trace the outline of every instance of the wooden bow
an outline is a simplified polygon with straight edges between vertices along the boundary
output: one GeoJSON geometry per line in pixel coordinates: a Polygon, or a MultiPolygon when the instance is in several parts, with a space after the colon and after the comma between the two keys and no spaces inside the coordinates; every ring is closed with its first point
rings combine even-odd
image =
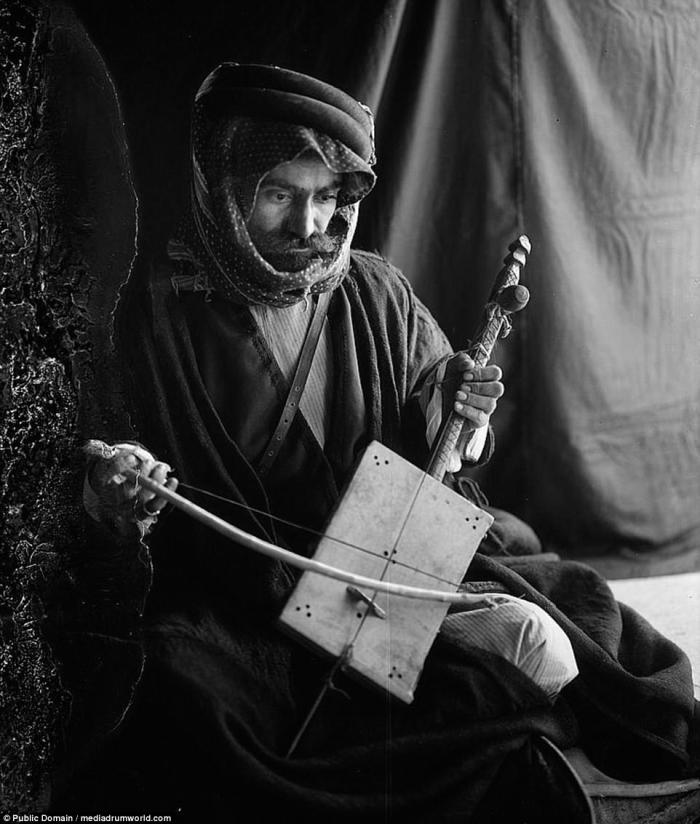
{"type": "MultiPolygon", "coordinates": [[[[483,596],[469,593],[451,592],[397,584],[353,573],[300,555],[257,537],[240,528],[233,525],[170,489],[135,470],[127,469],[121,473],[137,484],[153,492],[197,520],[233,541],[253,550],[305,571],[311,572],[359,587],[367,588],[394,596],[454,604],[469,605],[483,600],[483,596]]],[[[359,546],[364,552],[368,549],[359,546]]],[[[334,538],[327,536],[330,541],[334,538]]]]}

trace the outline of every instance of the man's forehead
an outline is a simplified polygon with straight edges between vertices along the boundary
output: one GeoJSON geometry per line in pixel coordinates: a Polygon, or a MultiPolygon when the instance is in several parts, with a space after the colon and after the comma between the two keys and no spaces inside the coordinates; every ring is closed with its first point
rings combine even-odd
{"type": "Polygon", "coordinates": [[[343,176],[330,169],[320,158],[312,157],[305,157],[281,163],[272,168],[261,180],[261,185],[268,186],[280,185],[298,188],[327,188],[341,186],[343,176]]]}

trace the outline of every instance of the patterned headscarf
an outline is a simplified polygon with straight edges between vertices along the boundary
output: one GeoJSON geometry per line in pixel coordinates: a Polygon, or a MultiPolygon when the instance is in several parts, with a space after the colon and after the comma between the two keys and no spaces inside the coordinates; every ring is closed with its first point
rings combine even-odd
{"type": "MultiPolygon", "coordinates": [[[[303,105],[290,113],[281,106],[281,114],[293,122],[271,119],[256,114],[240,113],[241,106],[234,93],[231,101],[222,100],[220,76],[212,83],[211,74],[196,97],[192,128],[192,214],[167,249],[180,274],[193,274],[208,281],[220,293],[238,303],[288,306],[311,294],[335,289],[347,272],[351,242],[357,221],[358,203],[372,188],[375,178],[371,168],[374,158],[372,148],[365,160],[341,140],[307,124],[303,105]],[[261,256],[249,235],[246,223],[254,207],[259,184],[263,177],[276,166],[310,154],[317,157],[334,173],[341,175],[341,185],[335,211],[326,232],[335,241],[333,253],[320,259],[314,257],[302,271],[282,272],[277,270],[261,256]],[[216,105],[210,104],[216,92],[216,105]]],[[[272,70],[286,78],[306,80],[305,76],[279,70],[272,70]]],[[[265,114],[275,115],[275,101],[265,101],[265,114]]],[[[283,104],[291,97],[296,102],[300,95],[283,90],[283,104]]],[[[319,112],[314,110],[310,123],[319,123],[319,112]]],[[[314,88],[325,85],[308,77],[314,88]]],[[[371,115],[363,108],[364,116],[371,125],[371,115]]],[[[272,67],[259,67],[269,73],[272,67]]]]}

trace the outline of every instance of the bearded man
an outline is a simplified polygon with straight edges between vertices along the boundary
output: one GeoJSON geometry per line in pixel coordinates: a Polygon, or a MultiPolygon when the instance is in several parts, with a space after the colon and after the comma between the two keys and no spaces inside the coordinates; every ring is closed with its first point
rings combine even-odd
{"type": "MultiPolygon", "coordinates": [[[[410,821],[484,820],[539,811],[538,821],[561,820],[588,807],[545,738],[565,747],[577,741],[576,721],[561,689],[579,682],[570,636],[596,684],[626,676],[622,663],[601,662],[600,614],[577,627],[542,594],[561,593],[561,574],[530,571],[528,580],[478,554],[470,573],[527,599],[514,606],[461,614],[457,630],[443,632],[431,652],[414,705],[397,707],[362,685],[346,682],[320,705],[291,759],[284,756],[322,684],[328,664],[282,636],[273,623],[295,582],[291,570],[278,561],[245,553],[175,510],[158,517],[166,502],[150,491],[120,482],[119,466],[129,465],[174,489],[171,465],[190,496],[204,496],[215,514],[309,555],[361,450],[374,439],[421,464],[445,404],[440,387],[457,374],[454,408],[491,449],[487,423],[503,390],[498,366],[477,367],[465,354],[455,355],[441,330],[400,273],[378,256],[350,250],[360,201],[375,184],[372,118],[367,109],[339,90],[307,76],[271,67],[228,64],[211,73],[197,94],[192,120],[192,208],[143,290],[133,287],[122,303],[120,345],[128,362],[139,444],[119,443],[104,461],[93,457],[86,483],[86,509],[124,541],[148,536],[156,572],[145,615],[146,668],[133,706],[112,746],[109,765],[88,781],[103,808],[184,809],[192,820],[234,820],[253,804],[263,820],[282,814],[294,820],[386,820],[387,810],[410,821]],[[104,777],[125,774],[129,777],[107,788],[104,777]]],[[[637,734],[606,746],[606,753],[639,760],[660,738],[639,721],[637,734]]],[[[576,580],[601,594],[598,607],[615,611],[593,572],[577,569],[576,580]]],[[[628,727],[624,701],[590,729],[628,727]]],[[[668,736],[679,735],[678,717],[688,713],[674,705],[668,736]]],[[[592,700],[580,702],[590,717],[592,700]]],[[[631,675],[626,695],[636,694],[631,675]]]]}

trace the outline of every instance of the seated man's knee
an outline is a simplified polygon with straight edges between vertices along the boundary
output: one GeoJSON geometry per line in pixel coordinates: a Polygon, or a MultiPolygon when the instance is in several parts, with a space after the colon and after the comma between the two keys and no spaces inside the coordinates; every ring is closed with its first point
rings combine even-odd
{"type": "Polygon", "coordinates": [[[578,671],[572,646],[566,634],[550,615],[537,605],[524,601],[511,602],[508,619],[511,626],[511,637],[515,642],[509,651],[513,656],[510,660],[541,687],[551,699],[555,698],[562,689],[576,677],[578,671]]]}
{"type": "Polygon", "coordinates": [[[511,662],[538,684],[553,701],[563,687],[576,677],[578,670],[570,641],[558,624],[542,609],[536,605],[511,596],[493,595],[494,605],[449,615],[443,623],[441,632],[457,643],[465,643],[498,655],[511,662]]]}
{"type": "Polygon", "coordinates": [[[494,517],[494,521],[478,550],[480,553],[492,556],[523,556],[536,555],[542,552],[542,544],[531,526],[510,512],[492,507],[484,507],[494,517]]]}

